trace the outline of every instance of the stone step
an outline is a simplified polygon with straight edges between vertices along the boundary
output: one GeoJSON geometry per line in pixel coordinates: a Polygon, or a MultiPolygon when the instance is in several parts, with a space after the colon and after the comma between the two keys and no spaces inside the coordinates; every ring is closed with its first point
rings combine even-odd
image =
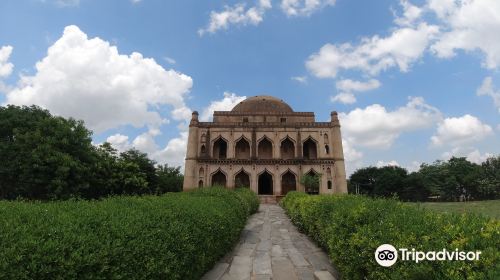
{"type": "Polygon", "coordinates": [[[277,204],[277,201],[276,196],[272,195],[259,195],[259,197],[261,204],[277,204]]]}

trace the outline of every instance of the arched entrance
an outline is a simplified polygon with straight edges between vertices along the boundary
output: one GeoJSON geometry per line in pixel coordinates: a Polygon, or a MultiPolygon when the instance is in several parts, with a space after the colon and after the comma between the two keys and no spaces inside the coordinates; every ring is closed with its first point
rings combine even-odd
{"type": "Polygon", "coordinates": [[[222,172],[219,169],[219,171],[212,175],[212,186],[221,186],[226,187],[226,175],[222,172]]]}
{"type": "Polygon", "coordinates": [[[280,150],[282,159],[293,159],[295,156],[295,147],[293,142],[287,137],[286,139],[281,142],[280,150]]]}
{"type": "Polygon", "coordinates": [[[247,173],[243,170],[241,170],[235,177],[235,187],[250,187],[250,178],[248,173],[247,173]]]}
{"type": "Polygon", "coordinates": [[[220,138],[216,141],[215,142],[213,148],[213,157],[219,159],[226,159],[227,155],[227,143],[224,139],[220,138]]]}
{"type": "Polygon", "coordinates": [[[250,147],[249,143],[245,138],[241,138],[241,139],[237,141],[235,148],[235,157],[238,159],[249,159],[250,157],[250,147]]]}
{"type": "Polygon", "coordinates": [[[261,195],[272,195],[273,193],[273,178],[271,174],[267,172],[267,170],[258,176],[258,194],[261,195]]]}
{"type": "Polygon", "coordinates": [[[287,171],[286,173],[282,175],[281,181],[281,185],[282,195],[286,195],[289,191],[295,191],[296,189],[296,177],[291,171],[287,171]]]}
{"type": "Polygon", "coordinates": [[[310,138],[303,143],[303,157],[306,159],[316,159],[317,157],[317,146],[315,141],[310,138]]]}
{"type": "Polygon", "coordinates": [[[270,140],[266,138],[265,138],[261,140],[258,145],[258,158],[261,159],[271,159],[273,156],[273,148],[272,144],[270,140]]]}

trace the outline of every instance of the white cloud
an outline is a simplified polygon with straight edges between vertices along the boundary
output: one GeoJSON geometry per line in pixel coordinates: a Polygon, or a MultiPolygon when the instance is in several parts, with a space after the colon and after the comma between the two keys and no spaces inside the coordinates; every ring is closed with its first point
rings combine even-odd
{"type": "Polygon", "coordinates": [[[349,139],[343,138],[342,141],[344,156],[345,163],[346,167],[346,172],[347,176],[349,176],[357,169],[362,167],[362,165],[363,153],[355,149],[349,139]]]}
{"type": "Polygon", "coordinates": [[[129,142],[129,137],[125,135],[119,134],[115,134],[110,136],[106,139],[106,142],[110,143],[114,148],[118,150],[118,152],[123,152],[133,147],[131,145],[129,142]]]}
{"type": "Polygon", "coordinates": [[[341,91],[354,92],[362,92],[372,90],[379,88],[381,84],[378,80],[374,79],[370,79],[370,80],[366,82],[356,81],[349,79],[345,79],[336,82],[336,88],[341,91]]]}
{"type": "Polygon", "coordinates": [[[440,29],[437,26],[420,23],[417,28],[405,27],[397,29],[388,37],[382,38],[377,35],[370,38],[363,38],[358,46],[354,46],[349,43],[338,45],[326,44],[318,52],[311,55],[306,62],[306,66],[312,74],[319,78],[335,78],[338,72],[342,70],[358,70],[371,75],[376,75],[381,71],[397,66],[403,72],[407,72],[412,64],[419,59],[427,48],[431,39],[437,35],[440,29]]]}
{"type": "Polygon", "coordinates": [[[403,10],[403,15],[401,16],[396,16],[396,17],[394,22],[398,25],[403,26],[413,26],[418,19],[420,18],[423,13],[423,9],[412,4],[407,0],[400,0],[400,5],[402,6],[403,10]]]}
{"type": "Polygon", "coordinates": [[[330,98],[331,102],[339,102],[345,104],[354,104],[357,100],[354,94],[346,92],[342,92],[330,98]]]}
{"type": "Polygon", "coordinates": [[[149,125],[158,126],[165,122],[157,110],[162,106],[166,105],[174,108],[171,112],[173,118],[177,120],[188,120],[190,115],[185,112],[191,111],[186,107],[184,100],[192,85],[192,79],[188,76],[173,70],[166,70],[150,58],[145,58],[139,53],[135,52],[130,55],[119,54],[116,46],[111,46],[109,42],[96,37],[91,39],[76,26],[67,26],[64,31],[62,37],[49,47],[47,56],[37,63],[35,75],[22,77],[16,88],[7,93],[6,103],[21,105],[28,105],[35,104],[48,109],[54,114],[84,120],[87,126],[96,131],[101,132],[111,128],[127,125],[138,127],[149,125]]]}
{"type": "Polygon", "coordinates": [[[481,153],[478,149],[471,147],[456,147],[449,151],[442,154],[442,158],[445,160],[449,160],[452,157],[464,157],[471,162],[478,164],[480,164],[490,157],[494,157],[494,154],[488,153],[481,153]]]}
{"type": "Polygon", "coordinates": [[[380,160],[378,162],[377,160],[376,167],[377,167],[381,168],[379,167],[391,166],[395,166],[399,167],[400,165],[397,161],[393,160],[387,162],[380,160]]]}
{"type": "Polygon", "coordinates": [[[421,162],[416,161],[412,161],[410,165],[405,168],[410,172],[415,172],[419,171],[421,164],[421,162]]]}
{"type": "Polygon", "coordinates": [[[439,38],[432,46],[432,50],[440,57],[447,58],[451,57],[455,55],[455,50],[476,51],[480,51],[484,53],[486,57],[483,66],[490,69],[497,68],[500,64],[500,41],[498,38],[500,27],[500,1],[496,0],[429,0],[428,5],[429,9],[435,12],[442,21],[445,32],[439,38]]]}
{"type": "Polygon", "coordinates": [[[234,93],[228,92],[224,92],[224,97],[220,100],[212,101],[209,106],[204,109],[201,114],[200,119],[202,121],[209,121],[212,117],[214,111],[228,111],[232,109],[232,108],[242,101],[246,99],[246,96],[238,96],[234,93]]]}
{"type": "Polygon", "coordinates": [[[456,147],[468,143],[479,141],[492,134],[494,130],[488,125],[484,124],[477,118],[468,114],[464,115],[465,116],[454,118],[447,118],[438,124],[437,133],[431,137],[432,144],[435,146],[450,145],[456,147]]]}
{"type": "Polygon", "coordinates": [[[219,30],[226,30],[231,25],[236,25],[245,26],[250,24],[253,25],[257,25],[263,21],[263,17],[266,11],[271,8],[271,0],[259,0],[256,6],[251,7],[247,9],[246,8],[244,3],[238,3],[233,6],[225,5],[223,11],[219,12],[211,11],[208,25],[204,28],[198,30],[199,35],[201,36],[208,32],[209,33],[214,33],[219,30]]]}
{"type": "Polygon", "coordinates": [[[348,113],[341,113],[339,117],[343,126],[343,132],[346,138],[357,145],[375,148],[389,148],[401,133],[413,131],[428,128],[441,118],[440,112],[435,108],[425,103],[424,99],[420,97],[412,97],[406,105],[393,111],[387,111],[386,108],[378,104],[371,105],[363,109],[357,108],[348,113]]]}
{"type": "Polygon", "coordinates": [[[499,113],[500,113],[500,90],[495,89],[493,86],[492,78],[490,77],[486,77],[483,81],[483,82],[481,86],[477,91],[477,95],[480,96],[490,96],[493,100],[493,102],[499,113]]]}
{"type": "Polygon", "coordinates": [[[13,48],[13,47],[8,45],[6,46],[2,46],[0,49],[0,78],[4,78],[10,76],[14,67],[14,65],[8,61],[12,52],[13,48]]]}
{"type": "Polygon", "coordinates": [[[306,84],[307,82],[307,76],[295,76],[290,78],[292,79],[290,80],[293,80],[303,84],[306,84]]]}
{"type": "Polygon", "coordinates": [[[327,6],[331,6],[335,5],[336,0],[282,0],[280,5],[282,10],[286,15],[291,16],[309,16],[314,12],[323,8],[327,6]]]}

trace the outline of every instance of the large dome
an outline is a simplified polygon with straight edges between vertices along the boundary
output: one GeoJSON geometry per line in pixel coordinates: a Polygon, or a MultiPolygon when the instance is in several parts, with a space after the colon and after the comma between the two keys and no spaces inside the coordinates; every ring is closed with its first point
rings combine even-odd
{"type": "Polygon", "coordinates": [[[252,113],[253,112],[281,112],[290,113],[294,110],[286,103],[282,100],[271,96],[259,95],[261,96],[256,96],[248,98],[244,100],[235,106],[232,110],[232,112],[252,113]]]}

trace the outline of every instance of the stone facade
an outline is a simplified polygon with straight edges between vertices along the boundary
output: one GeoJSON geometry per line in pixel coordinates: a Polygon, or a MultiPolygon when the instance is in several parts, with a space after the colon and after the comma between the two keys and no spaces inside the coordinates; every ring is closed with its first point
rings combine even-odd
{"type": "Polygon", "coordinates": [[[339,121],[336,112],[331,112],[331,122],[316,122],[313,112],[294,112],[290,106],[281,100],[270,96],[255,96],[242,101],[230,111],[215,111],[212,122],[200,122],[196,110],[192,115],[189,129],[188,144],[185,165],[184,190],[217,184],[232,188],[238,186],[247,186],[260,195],[283,195],[292,190],[325,193],[346,193],[347,189],[345,169],[339,121]],[[299,179],[306,174],[321,174],[319,190],[305,190],[299,179]]]}

